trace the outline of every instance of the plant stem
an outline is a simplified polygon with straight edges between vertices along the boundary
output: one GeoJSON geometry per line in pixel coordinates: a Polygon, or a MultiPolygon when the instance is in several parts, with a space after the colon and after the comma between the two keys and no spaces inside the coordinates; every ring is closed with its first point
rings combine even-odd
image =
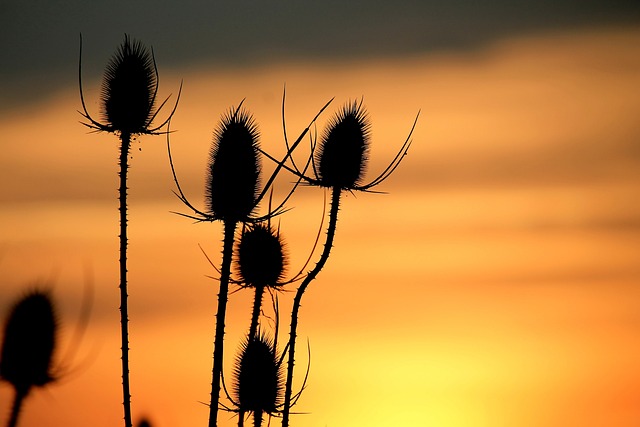
{"type": "Polygon", "coordinates": [[[296,339],[296,333],[298,321],[298,313],[300,308],[302,296],[308,286],[322,269],[328,259],[333,243],[337,221],[341,191],[341,188],[333,187],[329,217],[329,222],[326,239],[323,251],[313,270],[309,272],[297,290],[294,300],[292,309],[290,334],[288,346],[288,354],[287,377],[285,389],[285,398],[283,410],[283,416],[282,427],[288,427],[289,423],[289,416],[291,404],[292,387],[294,364],[294,358],[296,339]]]}
{"type": "Polygon", "coordinates": [[[128,159],[130,148],[131,136],[129,133],[123,132],[120,137],[121,141],[121,146],[119,162],[120,168],[119,176],[120,178],[119,197],[120,227],[120,287],[121,336],[122,368],[123,402],[125,427],[132,427],[131,406],[131,402],[129,374],[128,307],[127,300],[128,296],[127,291],[127,183],[128,159]]]}
{"type": "Polygon", "coordinates": [[[255,410],[253,415],[254,419],[254,427],[260,427],[262,426],[263,416],[263,411],[259,410],[255,410]]]}
{"type": "Polygon", "coordinates": [[[249,342],[254,338],[257,332],[258,323],[261,306],[264,292],[264,286],[255,286],[255,294],[254,303],[252,311],[251,323],[248,338],[249,342]]]}
{"type": "Polygon", "coordinates": [[[223,350],[226,309],[228,297],[228,291],[233,250],[235,230],[237,225],[236,221],[224,220],[224,235],[221,270],[220,275],[220,288],[218,296],[218,307],[216,317],[216,327],[213,357],[212,385],[209,422],[209,427],[216,427],[221,377],[223,365],[223,350]]]}
{"type": "Polygon", "coordinates": [[[7,427],[16,427],[21,408],[25,397],[26,397],[26,393],[20,392],[16,390],[12,407],[11,412],[10,418],[8,422],[7,427]]]}

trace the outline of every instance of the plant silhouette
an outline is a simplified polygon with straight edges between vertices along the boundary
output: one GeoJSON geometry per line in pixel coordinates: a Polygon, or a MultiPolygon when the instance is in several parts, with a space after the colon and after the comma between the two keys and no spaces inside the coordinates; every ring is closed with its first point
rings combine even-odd
{"type": "Polygon", "coordinates": [[[42,387],[52,382],[55,378],[51,371],[53,354],[56,346],[58,328],[54,306],[51,298],[47,292],[36,290],[27,294],[16,303],[11,310],[4,327],[3,341],[0,356],[0,379],[11,384],[14,389],[14,400],[9,421],[7,427],[16,427],[22,405],[24,400],[34,387],[42,387]]]}
{"type": "MultiPolygon", "coordinates": [[[[83,110],[81,114],[86,121],[81,123],[97,132],[103,131],[116,134],[120,140],[119,170],[120,254],[119,266],[120,272],[120,297],[123,401],[125,427],[132,427],[131,410],[131,399],[129,375],[129,363],[127,270],[127,186],[128,160],[132,137],[145,134],[149,135],[156,134],[167,124],[177,107],[181,91],[181,86],[175,105],[168,118],[155,128],[152,123],[168,98],[156,109],[156,101],[158,86],[158,74],[153,52],[138,41],[132,40],[125,34],[123,42],[110,60],[105,70],[101,91],[100,104],[104,123],[94,120],[86,109],[82,86],[82,63],[80,54],[79,69],[79,78],[80,96],[83,110]]],[[[79,52],[82,53],[82,38],[79,52]]]]}
{"type": "Polygon", "coordinates": [[[264,414],[275,414],[282,398],[283,387],[282,380],[281,358],[277,350],[275,340],[271,339],[265,334],[256,331],[255,336],[248,336],[241,346],[234,370],[234,398],[230,399],[239,413],[238,426],[243,427],[245,413],[253,413],[254,427],[261,427],[264,414]]]}
{"type": "MultiPolygon", "coordinates": [[[[291,410],[305,388],[308,371],[300,391],[292,394],[298,321],[302,298],[310,283],[315,280],[328,261],[334,243],[342,192],[370,192],[391,176],[407,154],[419,115],[415,119],[408,135],[387,167],[369,183],[364,183],[371,136],[371,124],[362,100],[346,102],[330,119],[319,140],[310,135],[310,153],[299,168],[293,154],[332,99],[324,105],[291,145],[287,139],[284,109],[285,93],[282,102],[282,120],[286,150],[283,158],[279,160],[260,149],[258,123],[241,102],[223,113],[214,130],[205,180],[204,209],[198,209],[187,199],[179,183],[171,154],[169,135],[170,121],[176,110],[182,89],[181,84],[175,105],[165,121],[158,125],[152,123],[169,98],[157,106],[158,76],[153,51],[125,34],[124,40],[106,67],[100,97],[102,122],[93,119],[86,108],[82,86],[81,59],[79,65],[79,83],[84,125],[96,132],[115,133],[120,141],[119,171],[120,253],[120,298],[123,402],[125,427],[132,427],[129,373],[129,354],[127,288],[127,181],[129,154],[132,139],[139,135],[166,134],[169,161],[179,199],[191,212],[177,214],[201,222],[221,222],[223,230],[220,267],[213,266],[219,274],[213,346],[213,361],[208,426],[218,427],[218,410],[224,409],[238,414],[238,426],[243,427],[246,413],[253,415],[254,427],[262,426],[264,415],[282,415],[282,427],[289,427],[291,410]],[[300,184],[325,188],[330,192],[329,213],[323,212],[323,221],[309,258],[299,273],[286,281],[287,256],[279,230],[271,226],[271,219],[286,212],[285,206],[300,184]],[[241,344],[233,373],[233,389],[230,397],[224,384],[223,370],[225,325],[230,283],[255,290],[248,332],[241,344]],[[301,280],[293,299],[289,337],[282,353],[277,350],[279,315],[275,291],[301,280]],[[271,209],[274,182],[283,169],[293,174],[297,179],[275,209],[271,209]],[[269,291],[274,302],[275,330],[272,335],[260,321],[264,291],[269,291]],[[325,215],[328,219],[322,250],[312,269],[304,274],[320,240],[325,215]],[[262,185],[261,156],[275,162],[275,168],[262,185]],[[268,214],[260,215],[260,203],[270,194],[268,214]],[[222,387],[233,409],[219,402],[222,387]],[[232,277],[232,265],[236,261],[237,280],[232,277]],[[286,376],[282,370],[285,357],[287,361],[286,376]]],[[[19,382],[6,375],[4,365],[0,365],[0,373],[16,388],[15,420],[23,399],[32,387],[45,384],[51,380],[48,369],[41,370],[39,379],[19,382]]],[[[149,425],[144,419],[139,425],[149,425]]]]}
{"type": "Polygon", "coordinates": [[[225,321],[236,228],[239,223],[249,224],[262,222],[282,212],[284,205],[296,188],[297,183],[276,209],[263,216],[255,215],[258,205],[269,191],[286,160],[308,132],[310,127],[331,102],[324,105],[290,148],[282,161],[280,161],[260,192],[258,189],[260,169],[259,155],[264,152],[258,146],[258,130],[254,119],[242,106],[243,102],[223,115],[220,123],[214,132],[214,136],[206,180],[205,191],[206,212],[196,208],[183,193],[178,180],[171,154],[169,138],[167,140],[169,159],[177,190],[177,196],[194,214],[180,214],[198,221],[223,221],[223,240],[222,259],[220,269],[218,301],[213,354],[212,385],[210,401],[209,427],[217,427],[217,414],[219,406],[224,349],[224,339],[225,321]]]}
{"type": "Polygon", "coordinates": [[[288,362],[284,401],[282,427],[289,426],[290,411],[292,404],[292,389],[298,319],[302,297],[308,286],[317,276],[328,260],[335,236],[341,193],[345,191],[368,191],[384,181],[394,172],[406,154],[411,144],[411,136],[417,122],[417,116],[407,137],[396,155],[382,173],[368,184],[361,184],[368,159],[368,150],[370,142],[370,121],[361,101],[349,102],[331,119],[322,136],[319,147],[313,146],[311,155],[314,177],[306,176],[303,171],[299,170],[291,157],[292,166],[286,168],[308,184],[321,187],[329,188],[331,192],[329,219],[323,250],[315,266],[305,277],[296,292],[293,303],[288,347],[288,362]]]}

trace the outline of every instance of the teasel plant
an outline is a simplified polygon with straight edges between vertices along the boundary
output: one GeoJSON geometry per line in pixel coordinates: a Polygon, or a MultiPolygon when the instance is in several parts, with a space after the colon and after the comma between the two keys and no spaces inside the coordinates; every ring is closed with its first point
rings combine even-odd
{"type": "Polygon", "coordinates": [[[129,165],[129,156],[132,139],[140,135],[155,135],[164,133],[161,128],[165,127],[177,109],[182,87],[181,83],[174,107],[165,120],[158,125],[154,125],[155,119],[170,98],[168,97],[156,107],[159,78],[153,50],[125,34],[124,40],[106,66],[101,89],[100,104],[103,123],[95,120],[87,110],[84,98],[82,83],[82,37],[80,41],[79,85],[82,108],[81,114],[85,120],[82,124],[96,132],[106,132],[116,134],[120,141],[119,170],[120,254],[119,262],[122,366],[123,402],[125,427],[132,427],[130,382],[129,377],[129,348],[127,274],[127,176],[129,165]]]}
{"type": "Polygon", "coordinates": [[[238,426],[243,427],[244,423],[245,413],[253,414],[254,427],[261,427],[265,413],[270,416],[277,414],[283,398],[283,383],[282,358],[277,349],[277,340],[270,337],[258,329],[253,336],[248,335],[242,343],[235,363],[233,375],[233,397],[226,395],[238,412],[238,426]]]}
{"type": "Polygon", "coordinates": [[[58,324],[56,313],[52,299],[48,292],[40,290],[34,290],[23,297],[12,307],[4,326],[3,340],[0,356],[0,380],[8,382],[14,388],[14,399],[7,427],[16,427],[24,400],[31,392],[35,388],[43,387],[53,382],[57,378],[53,371],[53,357],[57,342],[58,324]]]}
{"type": "MultiPolygon", "coordinates": [[[[259,147],[259,133],[254,117],[243,107],[244,99],[238,106],[225,113],[215,131],[207,168],[205,187],[205,200],[206,210],[196,208],[184,194],[178,180],[171,153],[169,134],[167,134],[167,144],[169,160],[177,190],[176,196],[193,212],[189,214],[179,213],[181,215],[199,222],[208,222],[221,221],[223,225],[223,237],[222,260],[219,270],[219,288],[213,353],[212,386],[210,401],[209,427],[217,427],[217,415],[219,406],[224,349],[224,331],[236,229],[239,224],[255,224],[282,213],[286,202],[291,196],[300,181],[296,183],[276,208],[265,215],[257,214],[259,204],[269,192],[286,159],[300,143],[309,130],[310,126],[327,107],[331,101],[326,103],[288,151],[284,159],[280,161],[260,191],[260,175],[261,169],[260,156],[263,151],[259,147]]],[[[304,170],[310,165],[310,159],[304,170]]]]}
{"type": "MultiPolygon", "coordinates": [[[[384,170],[369,183],[363,183],[364,176],[368,161],[370,140],[370,121],[362,99],[358,101],[349,101],[330,119],[318,143],[311,137],[312,176],[305,175],[304,169],[298,168],[292,156],[289,157],[290,164],[284,167],[299,178],[303,183],[328,189],[331,194],[329,213],[329,218],[323,250],[313,269],[309,271],[297,288],[292,307],[289,340],[287,345],[288,359],[285,392],[282,414],[282,427],[288,427],[292,402],[292,391],[298,320],[302,297],[310,283],[316,278],[328,260],[334,241],[341,196],[343,192],[374,192],[373,188],[385,181],[397,168],[407,153],[411,144],[411,138],[419,116],[418,112],[407,137],[395,156],[384,170]]],[[[265,153],[273,162],[277,160],[265,153]]],[[[283,129],[287,127],[283,120],[283,129]]]]}

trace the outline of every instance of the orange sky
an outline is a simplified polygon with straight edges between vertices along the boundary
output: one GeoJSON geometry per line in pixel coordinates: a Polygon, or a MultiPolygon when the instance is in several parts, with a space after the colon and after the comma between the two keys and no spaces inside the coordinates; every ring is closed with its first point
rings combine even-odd
{"type": "MultiPolygon", "coordinates": [[[[371,176],[382,169],[405,138],[418,109],[421,114],[410,153],[393,177],[380,188],[390,194],[358,194],[345,196],[332,257],[304,298],[299,334],[311,341],[312,359],[308,388],[298,404],[293,426],[428,426],[441,427],[636,426],[640,421],[640,262],[639,142],[640,30],[608,30],[557,33],[505,41],[471,53],[419,56],[392,61],[291,63],[248,69],[197,69],[161,75],[160,96],[176,92],[181,78],[185,89],[172,125],[173,156],[186,194],[201,206],[203,175],[213,129],[220,114],[243,99],[259,123],[264,149],[282,154],[280,107],[283,83],[287,84],[287,123],[292,138],[330,97],[336,96],[334,110],[348,99],[363,96],[372,120],[371,176]]],[[[121,421],[117,273],[117,140],[110,134],[89,134],[79,124],[77,88],[71,87],[40,103],[2,114],[0,121],[3,155],[0,159],[0,312],[33,282],[50,281],[60,304],[63,327],[60,354],[77,347],[76,357],[60,361],[61,381],[32,395],[26,404],[22,426],[112,426],[121,421]],[[95,301],[88,331],[80,343],[70,340],[86,282],[95,286],[95,301]]],[[[216,287],[206,276],[215,274],[197,245],[219,263],[220,224],[193,224],[169,211],[185,211],[171,193],[173,186],[163,137],[144,136],[134,145],[130,182],[130,280],[133,416],[149,415],[156,427],[205,425],[210,379],[216,287]]],[[[281,228],[292,258],[292,269],[301,265],[312,243],[322,212],[322,191],[303,187],[290,204],[294,209],[281,218],[281,228]]],[[[230,298],[225,359],[230,362],[249,321],[250,295],[240,292],[230,298]]],[[[98,114],[99,76],[85,76],[89,111],[98,114]]],[[[0,384],[0,414],[7,414],[11,391],[0,384]]],[[[283,312],[290,306],[291,293],[280,295],[283,312]]],[[[231,415],[222,414],[222,427],[236,424],[231,415]]]]}

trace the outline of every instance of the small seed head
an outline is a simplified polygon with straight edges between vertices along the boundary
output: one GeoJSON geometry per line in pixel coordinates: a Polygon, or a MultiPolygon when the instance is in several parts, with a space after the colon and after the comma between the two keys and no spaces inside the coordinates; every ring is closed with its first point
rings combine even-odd
{"type": "Polygon", "coordinates": [[[260,171],[258,153],[258,132],[257,127],[251,115],[246,110],[232,110],[223,116],[220,124],[214,133],[214,139],[210,155],[210,160],[206,185],[206,196],[209,213],[218,219],[240,222],[249,219],[257,202],[260,171]]]}
{"type": "Polygon", "coordinates": [[[52,357],[56,342],[56,335],[57,325],[53,306],[50,296],[44,291],[33,291],[18,301],[11,311],[5,324],[0,363],[0,377],[14,386],[17,392],[26,395],[32,387],[45,385],[54,380],[51,371],[52,357]]]}
{"type": "Polygon", "coordinates": [[[240,353],[236,361],[235,374],[235,398],[241,411],[258,413],[262,412],[269,413],[274,413],[282,395],[282,374],[278,360],[277,350],[272,340],[262,334],[257,334],[252,339],[248,339],[241,346],[240,353]]]}
{"type": "Polygon", "coordinates": [[[347,190],[355,188],[361,181],[364,173],[368,152],[370,123],[363,105],[354,101],[346,104],[330,121],[322,137],[316,159],[318,178],[322,186],[333,188],[335,187],[347,190]]]}
{"type": "Polygon", "coordinates": [[[277,287],[284,275],[286,260],[282,242],[277,232],[269,226],[262,224],[254,224],[246,229],[243,233],[238,246],[237,265],[242,282],[251,287],[277,287]]]}

